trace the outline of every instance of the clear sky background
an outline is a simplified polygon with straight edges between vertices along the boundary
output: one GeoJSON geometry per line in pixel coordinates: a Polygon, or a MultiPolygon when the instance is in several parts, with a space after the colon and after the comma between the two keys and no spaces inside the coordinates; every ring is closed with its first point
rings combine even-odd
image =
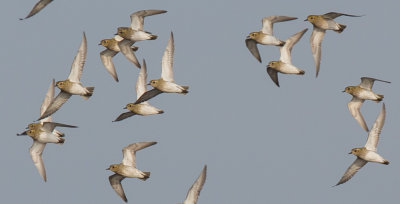
{"type": "MultiPolygon", "coordinates": [[[[234,203],[393,203],[399,201],[400,176],[400,156],[398,126],[400,118],[399,95],[398,39],[399,29],[398,15],[399,3],[395,1],[322,1],[318,0],[296,1],[211,1],[175,1],[153,0],[142,1],[124,0],[108,1],[56,0],[32,18],[22,21],[17,20],[27,15],[37,0],[7,1],[0,9],[2,66],[0,77],[2,135],[0,145],[1,172],[0,177],[1,201],[7,203],[124,203],[109,185],[108,177],[113,173],[105,170],[110,164],[122,162],[122,147],[135,142],[156,140],[158,144],[137,152],[137,167],[144,171],[151,171],[151,178],[144,182],[138,179],[126,179],[122,182],[129,203],[178,203],[185,199],[187,191],[199,174],[204,164],[208,165],[207,179],[198,202],[227,204],[234,203]],[[129,26],[131,13],[144,9],[166,9],[169,13],[145,18],[145,29],[159,36],[158,40],[135,43],[140,47],[136,54],[140,61],[146,58],[149,79],[159,79],[161,71],[161,58],[167,43],[170,31],[174,32],[175,41],[174,74],[177,83],[190,86],[189,95],[162,94],[151,100],[151,104],[164,110],[164,114],[144,117],[134,116],[120,122],[112,123],[126,104],[136,99],[135,84],[139,71],[121,53],[113,58],[120,81],[116,83],[106,71],[98,54],[105,49],[97,44],[104,38],[111,38],[119,26],[129,26]],[[67,134],[65,145],[48,144],[43,154],[48,181],[43,182],[30,157],[28,150],[32,143],[32,138],[15,136],[39,116],[40,105],[52,79],[63,80],[67,78],[72,61],[80,44],[84,30],[88,41],[88,54],[82,77],[83,85],[96,87],[94,94],[88,101],[74,95],[53,117],[53,121],[80,126],[76,129],[58,128],[67,134]],[[373,89],[376,93],[384,94],[387,114],[377,151],[391,163],[387,166],[374,163],[367,164],[347,183],[333,188],[350,164],[355,160],[355,156],[347,154],[353,147],[362,147],[368,135],[353,118],[346,107],[351,95],[342,92],[346,86],[359,84],[363,75],[393,82],[389,84],[376,82],[373,89]],[[279,48],[271,46],[258,46],[264,63],[259,63],[246,48],[244,41],[249,32],[258,31],[261,27],[261,18],[270,15],[296,16],[297,20],[275,24],[275,35],[283,40],[305,28],[310,29],[293,48],[292,63],[306,72],[304,76],[279,74],[280,88],[276,87],[265,71],[267,62],[279,59],[279,48]],[[348,25],[342,34],[328,30],[322,44],[322,59],[319,77],[315,79],[315,68],[309,43],[312,25],[303,21],[309,14],[323,14],[332,11],[365,16],[359,18],[339,17],[336,22],[348,25]]],[[[361,110],[369,127],[373,125],[382,105],[367,100],[361,110]]]]}

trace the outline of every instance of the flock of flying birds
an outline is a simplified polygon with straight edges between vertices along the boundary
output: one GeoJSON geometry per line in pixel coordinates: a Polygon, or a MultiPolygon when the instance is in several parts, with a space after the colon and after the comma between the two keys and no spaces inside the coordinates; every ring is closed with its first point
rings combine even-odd
{"type": "MultiPolygon", "coordinates": [[[[362,77],[359,85],[346,87],[343,92],[347,92],[353,96],[352,100],[348,103],[348,109],[352,115],[365,131],[369,132],[367,141],[363,148],[353,148],[349,154],[353,154],[358,157],[350,166],[336,185],[343,184],[353,177],[357,171],[369,162],[375,162],[387,165],[390,163],[377,153],[377,146],[379,138],[385,119],[386,110],[383,102],[382,109],[370,131],[360,111],[361,106],[365,100],[370,100],[378,102],[382,101],[384,96],[373,92],[372,87],[375,81],[390,83],[390,82],[368,77],[362,77]]],[[[280,40],[273,35],[273,24],[277,22],[289,21],[297,19],[296,17],[282,16],[271,16],[262,18],[262,27],[261,31],[249,33],[245,41],[247,47],[251,53],[260,63],[262,62],[257,45],[258,44],[280,46],[280,59],[277,61],[270,61],[267,66],[266,70],[273,82],[279,87],[278,73],[302,75],[306,73],[292,64],[291,59],[291,51],[294,45],[297,43],[307,30],[307,28],[291,36],[285,41],[280,40]]],[[[340,16],[361,17],[356,15],[352,15],[334,12],[330,12],[322,15],[309,15],[306,20],[313,24],[313,31],[310,38],[311,48],[316,68],[316,78],[320,70],[321,50],[321,43],[326,30],[332,30],[341,34],[347,25],[339,24],[333,20],[340,16]]]]}
{"type": "MultiPolygon", "coordinates": [[[[162,58],[161,78],[152,80],[147,84],[147,69],[145,60],[140,64],[134,53],[139,48],[133,45],[136,41],[154,40],[158,37],[148,32],[143,29],[144,17],[165,13],[165,10],[141,10],[131,14],[131,27],[119,27],[115,36],[110,39],[103,39],[100,44],[107,48],[99,54],[106,69],[111,75],[115,81],[119,81],[112,59],[119,51],[133,64],[140,69],[136,85],[137,100],[126,105],[127,112],[120,114],[113,122],[120,121],[135,115],[144,115],[160,114],[164,111],[150,105],[147,101],[162,93],[175,93],[184,94],[188,93],[188,86],[183,86],[175,83],[173,76],[174,37],[172,31],[162,58]],[[147,91],[146,85],[151,85],[153,89],[147,91]]],[[[84,87],[80,80],[86,58],[87,46],[85,33],[83,33],[81,45],[73,61],[68,79],[57,82],[53,79],[43,101],[40,110],[39,122],[29,124],[27,130],[17,135],[29,135],[33,140],[33,144],[30,149],[32,159],[43,180],[47,180],[43,161],[41,156],[46,144],[51,143],[63,144],[65,134],[54,128],[63,127],[76,128],[76,126],[53,122],[51,116],[73,95],[79,95],[88,100],[93,93],[94,87],[84,87]],[[55,85],[61,90],[54,99],[55,85]]],[[[360,111],[361,106],[365,100],[382,101],[383,95],[377,94],[371,91],[374,81],[389,82],[363,76],[359,85],[346,87],[344,91],[352,95],[352,99],[348,104],[348,110],[365,131],[369,132],[367,141],[364,147],[353,148],[349,154],[353,154],[358,157],[350,166],[336,185],[345,184],[361,168],[368,162],[375,162],[387,165],[390,163],[376,152],[380,133],[384,124],[386,111],[384,102],[378,116],[370,131],[360,111]]],[[[267,72],[275,84],[279,87],[278,73],[302,75],[306,73],[292,64],[291,59],[291,51],[293,47],[302,37],[308,29],[301,30],[290,37],[284,42],[273,35],[273,23],[298,19],[296,17],[280,16],[270,16],[262,19],[262,29],[257,32],[253,32],[248,35],[245,41],[247,47],[251,53],[260,63],[262,62],[257,45],[258,44],[279,46],[281,55],[279,60],[269,62],[267,66],[267,72]]],[[[122,149],[123,157],[121,164],[111,164],[108,169],[116,173],[109,177],[110,184],[117,194],[127,203],[127,199],[120,181],[127,177],[132,177],[144,180],[149,178],[151,172],[144,172],[136,168],[136,151],[156,144],[158,142],[139,142],[128,145],[122,149]]],[[[309,15],[306,20],[313,24],[313,30],[310,40],[317,76],[320,68],[321,52],[321,45],[326,29],[341,33],[347,26],[333,21],[340,16],[361,17],[359,16],[333,12],[321,15],[309,15]]],[[[196,203],[201,190],[205,182],[207,166],[205,165],[200,175],[189,190],[184,204],[192,204],[196,203]]],[[[35,15],[53,0],[40,0],[25,19],[35,15]]]]}
{"type": "MultiPolygon", "coordinates": [[[[115,36],[110,39],[103,39],[100,44],[107,48],[99,54],[105,68],[118,83],[118,77],[112,59],[120,51],[125,55],[127,59],[140,69],[136,85],[137,101],[127,104],[125,108],[130,110],[119,115],[113,122],[120,121],[125,119],[134,115],[150,115],[163,113],[164,111],[148,104],[148,100],[162,93],[172,93],[187,94],[189,87],[176,84],[174,80],[173,73],[174,39],[172,31],[162,58],[162,63],[161,78],[153,80],[146,84],[147,78],[147,72],[146,63],[144,59],[141,66],[134,53],[138,48],[132,45],[138,41],[153,40],[157,39],[157,36],[143,30],[144,17],[168,12],[164,10],[142,10],[130,14],[131,22],[131,27],[119,27],[115,36]],[[150,85],[154,87],[152,90],[147,91],[146,85],[150,85]]],[[[46,173],[42,157],[43,151],[47,143],[63,144],[65,134],[54,128],[59,127],[63,127],[76,128],[77,126],[53,122],[51,116],[73,95],[80,95],[86,100],[90,98],[94,91],[94,87],[87,87],[83,86],[80,80],[85,62],[87,53],[87,42],[85,33],[83,33],[82,41],[71,67],[70,73],[67,79],[62,81],[56,81],[53,79],[42,103],[40,110],[40,116],[37,123],[32,123],[28,125],[27,130],[21,133],[17,134],[18,136],[27,135],[33,139],[33,144],[29,150],[32,159],[39,173],[42,177],[44,181],[47,181],[46,173]],[[61,90],[58,95],[54,98],[55,85],[61,90]]],[[[127,199],[120,181],[127,177],[145,180],[150,177],[150,172],[144,172],[136,168],[136,151],[137,151],[156,144],[158,142],[139,142],[130,144],[122,149],[123,155],[122,163],[110,165],[108,169],[115,173],[109,177],[110,184],[117,194],[127,203],[127,199]]],[[[184,204],[195,204],[206,179],[207,166],[205,165],[199,176],[188,191],[184,204]]],[[[51,0],[41,0],[34,7],[26,18],[33,16],[47,5],[51,0]]]]}

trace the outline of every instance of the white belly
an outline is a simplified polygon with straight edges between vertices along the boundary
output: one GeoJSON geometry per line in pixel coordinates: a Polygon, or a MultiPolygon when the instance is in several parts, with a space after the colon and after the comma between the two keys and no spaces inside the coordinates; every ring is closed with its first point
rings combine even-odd
{"type": "Polygon", "coordinates": [[[269,45],[280,45],[281,43],[281,41],[274,36],[270,35],[265,35],[259,42],[260,44],[269,45]]]}
{"type": "Polygon", "coordinates": [[[361,158],[369,162],[372,162],[381,163],[385,162],[385,159],[382,157],[377,153],[372,151],[368,151],[366,155],[361,158]]]}
{"type": "Polygon", "coordinates": [[[144,178],[144,173],[141,171],[133,167],[129,166],[124,166],[124,168],[119,172],[118,173],[126,177],[139,178],[144,178]]]}
{"type": "Polygon", "coordinates": [[[143,115],[149,115],[161,113],[159,112],[162,111],[162,110],[148,104],[136,104],[138,105],[138,109],[136,113],[136,114],[143,115]]]}
{"type": "Polygon", "coordinates": [[[79,83],[73,83],[69,90],[67,91],[71,94],[76,95],[86,95],[87,93],[87,91],[85,87],[84,87],[79,83]]]}
{"type": "Polygon", "coordinates": [[[142,31],[134,31],[132,35],[130,36],[130,40],[137,41],[150,40],[152,37],[152,35],[146,32],[142,31]]]}
{"type": "Polygon", "coordinates": [[[301,70],[296,67],[290,64],[284,63],[280,68],[278,71],[282,73],[289,74],[298,74],[300,71],[301,70]]]}
{"type": "Polygon", "coordinates": [[[59,137],[55,135],[52,133],[45,132],[41,132],[38,138],[36,139],[40,142],[45,143],[58,143],[59,141],[59,137]]]}
{"type": "Polygon", "coordinates": [[[362,91],[358,92],[357,97],[362,99],[371,100],[377,100],[378,98],[375,93],[371,92],[373,91],[365,90],[363,89],[362,91]]]}
{"type": "Polygon", "coordinates": [[[184,88],[172,82],[164,81],[164,83],[160,86],[156,87],[160,90],[164,92],[173,93],[181,93],[184,89],[184,88]]]}

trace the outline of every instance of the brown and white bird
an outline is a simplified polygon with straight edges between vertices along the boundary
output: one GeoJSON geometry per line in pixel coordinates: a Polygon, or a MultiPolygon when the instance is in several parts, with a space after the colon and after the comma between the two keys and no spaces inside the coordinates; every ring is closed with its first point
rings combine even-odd
{"type": "MultiPolygon", "coordinates": [[[[16,135],[18,136],[29,135],[33,139],[33,143],[29,150],[32,160],[39,173],[42,177],[45,182],[47,181],[46,173],[44,163],[42,159],[42,154],[45,147],[47,143],[52,143],[63,144],[65,140],[64,138],[65,134],[55,129],[57,126],[61,127],[65,127],[76,128],[76,126],[69,125],[60,123],[56,123],[52,122],[51,115],[41,120],[37,123],[32,123],[27,126],[28,130],[16,135]]],[[[54,81],[53,79],[46,94],[41,106],[40,111],[41,114],[46,110],[51,101],[54,97],[54,81]]]]}
{"type": "Polygon", "coordinates": [[[86,58],[87,50],[87,42],[86,37],[84,32],[83,34],[82,41],[79,49],[75,57],[71,67],[70,74],[66,80],[62,81],[56,81],[56,85],[61,91],[51,103],[44,113],[40,116],[38,120],[40,120],[49,116],[56,112],[72,95],[78,95],[82,96],[82,97],[87,100],[93,95],[94,87],[84,87],[80,80],[86,58]]]}
{"type": "Polygon", "coordinates": [[[343,92],[347,92],[353,96],[352,100],[348,103],[348,108],[350,112],[352,115],[365,131],[369,131],[365,121],[360,111],[361,106],[365,100],[370,100],[374,101],[379,102],[383,99],[384,95],[373,93],[372,88],[374,81],[379,81],[387,83],[391,83],[390,82],[377,79],[368,77],[363,77],[361,78],[361,82],[359,85],[355,86],[347,86],[343,92]]]}
{"type": "Polygon", "coordinates": [[[141,10],[136,12],[135,12],[130,15],[131,21],[131,26],[129,27],[119,27],[117,30],[117,34],[127,40],[134,41],[134,42],[146,40],[154,40],[158,37],[157,36],[150,33],[151,32],[144,31],[144,17],[160,14],[168,12],[165,10],[141,10]]]}
{"type": "MultiPolygon", "coordinates": [[[[121,114],[112,122],[120,121],[137,114],[138,115],[146,116],[147,115],[160,114],[164,113],[164,111],[155,107],[150,105],[147,100],[143,102],[138,104],[134,103],[130,103],[126,105],[124,109],[128,109],[129,111],[121,114]]],[[[143,63],[140,71],[139,74],[136,85],[136,91],[137,99],[139,99],[142,94],[146,92],[147,69],[145,60],[143,58],[143,63]]]]}
{"type": "Polygon", "coordinates": [[[133,178],[138,178],[144,181],[150,177],[150,172],[143,172],[136,168],[136,151],[138,151],[145,148],[156,144],[158,142],[137,142],[139,143],[134,143],[127,146],[123,148],[122,153],[123,151],[123,161],[119,164],[114,164],[110,165],[107,169],[112,171],[115,173],[109,177],[110,184],[117,194],[127,203],[127,199],[124,192],[121,182],[124,178],[128,177],[133,178]]]}
{"type": "Polygon", "coordinates": [[[339,185],[344,183],[351,179],[357,172],[360,169],[369,162],[373,162],[387,165],[390,163],[377,153],[377,146],[379,139],[380,134],[384,124],[385,120],[386,112],[385,105],[383,102],[381,111],[378,116],[375,122],[368,135],[367,141],[364,147],[357,148],[353,148],[349,154],[354,154],[357,158],[348,168],[340,180],[336,185],[339,185]]]}
{"type": "Polygon", "coordinates": [[[114,64],[112,60],[112,59],[118,52],[122,52],[126,58],[136,66],[140,68],[140,65],[134,53],[134,52],[138,50],[138,47],[134,46],[132,46],[134,42],[130,41],[126,41],[120,44],[122,45],[120,46],[119,42],[123,41],[124,39],[118,35],[115,35],[113,38],[109,39],[102,39],[99,45],[102,45],[107,48],[104,51],[100,52],[100,57],[104,66],[105,66],[106,70],[111,74],[115,81],[119,81],[114,64]]]}
{"type": "Polygon", "coordinates": [[[340,16],[358,17],[362,16],[346,14],[334,12],[330,12],[322,15],[309,15],[305,21],[308,21],[313,24],[313,31],[310,38],[310,42],[313,56],[316,68],[316,77],[318,76],[320,67],[321,55],[321,44],[326,30],[332,30],[338,33],[341,33],[346,27],[346,25],[340,24],[332,20],[340,16]]]}
{"type": "Polygon", "coordinates": [[[293,47],[301,38],[308,29],[305,29],[293,35],[287,39],[285,44],[281,47],[280,46],[280,51],[281,55],[279,60],[277,61],[273,61],[269,62],[269,63],[266,70],[273,82],[279,87],[278,73],[291,74],[304,75],[305,71],[302,70],[293,65],[291,61],[291,51],[293,47]]]}
{"type": "Polygon", "coordinates": [[[148,83],[155,88],[144,93],[134,104],[138,104],[148,100],[162,93],[172,93],[187,94],[188,92],[189,86],[184,86],[176,84],[174,80],[173,73],[173,68],[174,46],[174,39],[172,31],[170,37],[162,58],[162,66],[161,77],[160,79],[152,80],[148,83]]]}
{"type": "Polygon", "coordinates": [[[245,42],[247,47],[251,53],[260,63],[262,62],[257,45],[258,44],[269,45],[282,46],[286,43],[285,42],[280,40],[273,35],[273,23],[288,21],[297,19],[297,17],[281,16],[267,16],[269,17],[264,17],[262,20],[262,28],[260,31],[256,32],[251,32],[246,38],[245,42]]]}

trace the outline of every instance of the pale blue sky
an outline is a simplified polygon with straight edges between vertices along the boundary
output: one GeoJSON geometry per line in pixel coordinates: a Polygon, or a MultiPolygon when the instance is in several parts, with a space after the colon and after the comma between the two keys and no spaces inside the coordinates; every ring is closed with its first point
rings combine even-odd
{"type": "MultiPolygon", "coordinates": [[[[1,201],[12,203],[123,203],[110,186],[107,178],[112,172],[104,170],[111,164],[121,162],[122,148],[130,143],[156,140],[158,144],[137,153],[137,167],[144,171],[151,171],[151,178],[144,182],[137,179],[124,179],[123,184],[129,203],[177,203],[183,201],[187,191],[199,174],[204,164],[208,165],[207,179],[197,204],[214,203],[226,204],[239,203],[394,203],[399,200],[400,138],[396,130],[400,118],[398,77],[400,73],[397,63],[399,40],[398,15],[399,4],[395,1],[367,2],[338,0],[334,1],[210,1],[174,1],[152,0],[142,1],[124,0],[108,1],[56,0],[35,16],[24,21],[17,20],[26,16],[37,0],[9,1],[0,10],[3,67],[0,76],[2,136],[0,147],[2,167],[0,177],[1,201]],[[121,82],[116,83],[106,71],[98,55],[104,48],[98,45],[101,39],[112,37],[118,27],[130,25],[130,13],[144,9],[166,9],[169,13],[145,18],[145,29],[159,36],[158,40],[135,43],[140,47],[136,57],[147,60],[148,79],[160,78],[161,60],[170,32],[174,31],[175,43],[174,72],[177,83],[190,86],[189,95],[163,94],[151,100],[151,104],[164,110],[164,114],[145,117],[135,116],[117,123],[110,122],[123,112],[123,107],[137,98],[134,88],[139,70],[119,54],[113,58],[121,82]],[[83,85],[96,87],[93,97],[87,101],[74,95],[53,117],[54,121],[80,126],[76,129],[59,129],[67,134],[65,145],[48,144],[43,154],[48,182],[43,182],[30,157],[28,150],[32,143],[31,138],[14,136],[39,116],[39,109],[51,79],[64,80],[68,75],[72,61],[80,44],[83,30],[88,39],[88,54],[82,78],[83,85]],[[352,96],[341,92],[345,86],[358,84],[363,75],[393,82],[389,84],[376,82],[373,90],[385,96],[387,115],[377,152],[391,162],[388,166],[372,163],[366,165],[348,183],[332,188],[356,157],[347,154],[352,148],[365,145],[367,134],[351,116],[346,105],[352,96]],[[310,28],[292,50],[292,63],[307,72],[304,76],[290,75],[279,75],[281,88],[276,87],[264,70],[268,61],[279,59],[279,48],[271,46],[258,46],[264,63],[259,63],[246,48],[244,41],[249,32],[258,31],[261,26],[261,18],[270,15],[296,16],[298,20],[280,23],[274,26],[275,35],[282,40],[305,28],[310,28]],[[313,25],[303,21],[309,14],[322,14],[332,11],[365,16],[360,18],[338,17],[337,22],[348,25],[342,34],[327,31],[323,42],[321,69],[317,80],[309,40],[313,25]]],[[[382,105],[367,100],[361,109],[369,128],[374,123],[382,105]]]]}

